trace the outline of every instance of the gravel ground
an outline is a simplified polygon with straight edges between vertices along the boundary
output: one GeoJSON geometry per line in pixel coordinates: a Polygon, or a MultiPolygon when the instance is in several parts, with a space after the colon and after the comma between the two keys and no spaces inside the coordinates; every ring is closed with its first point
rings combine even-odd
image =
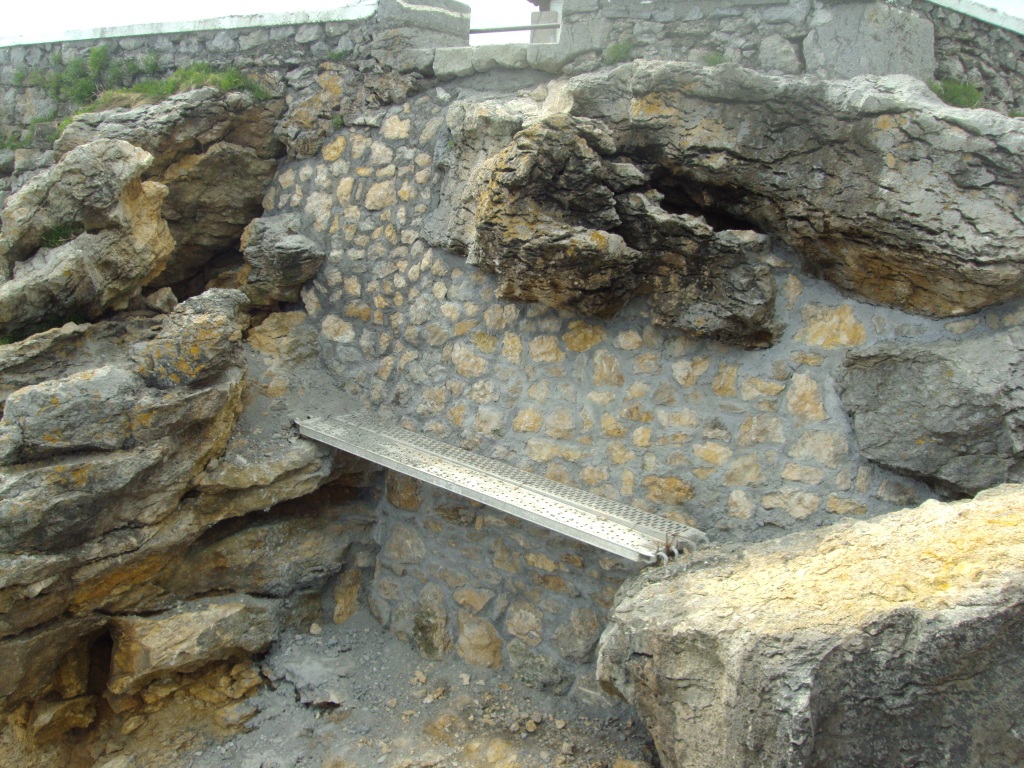
{"type": "Polygon", "coordinates": [[[243,733],[182,756],[181,764],[199,768],[276,768],[293,767],[342,768],[455,766],[633,768],[656,765],[646,731],[630,707],[601,693],[594,682],[580,681],[571,695],[556,697],[525,687],[505,672],[464,666],[456,656],[440,662],[425,661],[410,646],[382,629],[364,608],[343,625],[311,625],[312,632],[289,632],[273,647],[259,668],[269,684],[242,704],[243,733]]]}

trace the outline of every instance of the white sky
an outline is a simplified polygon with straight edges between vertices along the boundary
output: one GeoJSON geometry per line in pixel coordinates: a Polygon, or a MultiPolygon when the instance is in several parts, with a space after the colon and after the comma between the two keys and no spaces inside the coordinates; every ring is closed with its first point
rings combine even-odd
{"type": "MultiPolygon", "coordinates": [[[[45,3],[7,0],[1,15],[0,37],[5,38],[101,27],[201,19],[223,16],[325,9],[337,6],[336,0],[218,0],[176,0],[172,2],[141,2],[137,0],[51,0],[45,3]]],[[[530,13],[537,9],[526,0],[467,0],[473,10],[472,26],[481,28],[530,24],[530,13]]],[[[474,43],[508,42],[509,38],[496,34],[474,36],[474,43]]],[[[511,41],[528,42],[528,32],[512,36],[511,41]]]]}

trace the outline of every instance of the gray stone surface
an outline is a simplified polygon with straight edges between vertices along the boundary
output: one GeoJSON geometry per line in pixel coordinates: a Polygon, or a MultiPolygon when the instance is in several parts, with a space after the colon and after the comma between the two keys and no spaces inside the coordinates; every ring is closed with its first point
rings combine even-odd
{"type": "Polygon", "coordinates": [[[278,601],[239,595],[194,600],[170,611],[152,616],[114,618],[110,627],[113,640],[109,689],[118,694],[132,692],[149,680],[162,674],[194,670],[212,661],[264,651],[280,631],[280,606],[278,601]]]}
{"type": "Polygon", "coordinates": [[[640,62],[570,80],[566,94],[571,115],[601,120],[612,127],[615,140],[660,167],[666,188],[701,210],[747,221],[787,242],[803,259],[808,270],[871,300],[937,316],[962,314],[1021,295],[1024,283],[1020,254],[1024,230],[1014,211],[1024,134],[1021,122],[984,110],[947,108],[921,83],[906,76],[830,81],[765,75],[733,66],[702,67],[675,63],[640,62]]]}
{"type": "Polygon", "coordinates": [[[651,571],[623,590],[599,650],[598,678],[623,695],[644,715],[664,765],[680,768],[779,766],[829,766],[833,768],[898,765],[911,755],[923,765],[1015,766],[1024,761],[1024,745],[1015,730],[1024,713],[1024,641],[1018,631],[1024,600],[1022,517],[1024,505],[1021,486],[1002,486],[967,502],[945,505],[935,502],[873,519],[721,553],[711,553],[683,567],[651,571]]]}
{"type": "Polygon", "coordinates": [[[947,494],[963,496],[1003,483],[1024,479],[1024,422],[1020,421],[1024,400],[1020,384],[1024,361],[1024,332],[1013,330],[987,334],[979,339],[918,344],[885,344],[848,355],[837,377],[837,390],[850,416],[858,446],[864,456],[892,470],[921,478],[947,494]]]}
{"type": "Polygon", "coordinates": [[[878,2],[870,3],[851,3],[829,7],[822,15],[824,19],[812,28],[803,43],[803,54],[808,72],[828,78],[845,78],[873,74],[907,74],[928,82],[935,71],[934,32],[932,23],[926,18],[914,12],[878,2]]]}
{"type": "Polygon", "coordinates": [[[241,246],[246,263],[249,268],[242,289],[252,303],[258,306],[280,301],[293,301],[297,299],[301,286],[316,275],[326,256],[323,248],[302,233],[302,224],[296,216],[273,217],[253,220],[242,235],[241,246]]]}

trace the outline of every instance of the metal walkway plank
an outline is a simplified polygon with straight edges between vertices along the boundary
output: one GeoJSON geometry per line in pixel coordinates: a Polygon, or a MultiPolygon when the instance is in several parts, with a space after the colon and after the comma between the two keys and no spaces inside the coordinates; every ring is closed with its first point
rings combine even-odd
{"type": "Polygon", "coordinates": [[[659,554],[675,547],[692,548],[707,538],[698,530],[599,496],[540,477],[495,460],[484,458],[432,438],[417,434],[364,414],[345,414],[328,419],[310,417],[296,421],[302,435],[490,506],[582,542],[637,562],[654,562],[659,554]]]}

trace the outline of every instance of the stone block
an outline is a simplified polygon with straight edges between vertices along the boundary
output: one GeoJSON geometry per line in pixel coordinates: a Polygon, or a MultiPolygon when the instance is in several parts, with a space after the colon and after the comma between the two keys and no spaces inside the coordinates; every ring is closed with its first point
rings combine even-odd
{"type": "Polygon", "coordinates": [[[878,3],[850,3],[829,8],[825,13],[827,20],[813,27],[804,41],[803,48],[807,71],[828,78],[849,78],[861,75],[907,74],[926,81],[933,77],[935,68],[934,31],[932,22],[914,12],[878,3]]]}
{"type": "Polygon", "coordinates": [[[115,694],[134,692],[148,681],[162,674],[192,671],[212,661],[265,650],[281,629],[278,601],[242,595],[234,595],[190,601],[170,611],[150,616],[119,617],[111,621],[111,633],[114,643],[108,687],[115,694]]]}
{"type": "Polygon", "coordinates": [[[453,38],[463,39],[468,42],[471,9],[467,4],[451,0],[381,0],[378,7],[378,17],[389,27],[394,28],[409,27],[437,32],[453,38]]]}
{"type": "Polygon", "coordinates": [[[707,559],[708,565],[647,572],[623,589],[599,649],[597,677],[643,712],[663,765],[709,768],[775,765],[856,768],[905,764],[907,754],[923,765],[1024,765],[1024,744],[1012,730],[1024,719],[1024,639],[1018,629],[1024,618],[1024,486],[1001,486],[964,503],[944,504],[934,502],[865,521],[839,523],[823,530],[740,547],[707,559]]]}

